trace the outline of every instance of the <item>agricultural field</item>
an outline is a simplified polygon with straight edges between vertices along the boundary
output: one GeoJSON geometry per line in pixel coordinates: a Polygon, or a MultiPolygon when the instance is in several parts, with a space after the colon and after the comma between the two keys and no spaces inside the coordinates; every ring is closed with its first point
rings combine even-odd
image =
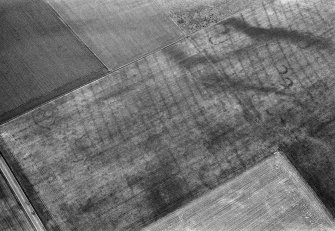
{"type": "Polygon", "coordinates": [[[262,2],[271,3],[275,0],[267,0],[263,1],[259,0],[195,0],[168,0],[170,1],[162,0],[156,0],[158,4],[162,7],[169,16],[186,34],[190,34],[207,27],[216,24],[221,21],[245,9],[250,8],[258,9],[262,2]]]}
{"type": "Polygon", "coordinates": [[[146,231],[154,231],[205,230],[218,231],[223,230],[228,231],[251,230],[255,231],[274,230],[320,230],[329,231],[335,229],[334,224],[323,206],[307,184],[304,182],[291,164],[281,154],[277,153],[244,173],[202,197],[194,201],[188,205],[176,211],[143,230],[146,231]]]}
{"type": "Polygon", "coordinates": [[[0,37],[0,123],[1,123],[59,95],[87,82],[103,75],[107,72],[106,68],[85,45],[81,43],[71,31],[58,17],[49,5],[40,0],[0,0],[0,7],[1,16],[0,37]]]}
{"type": "Polygon", "coordinates": [[[106,0],[102,1],[82,0],[46,0],[56,11],[78,36],[102,61],[109,69],[113,70],[159,48],[167,45],[179,39],[182,35],[181,31],[152,0],[106,0]]]}
{"type": "Polygon", "coordinates": [[[35,230],[31,225],[24,212],[21,206],[15,197],[6,181],[1,172],[0,173],[0,231],[33,231],[35,230]]]}
{"type": "MultiPolygon", "coordinates": [[[[7,123],[0,126],[0,144],[4,156],[15,171],[19,181],[48,230],[136,230],[146,226],[216,188],[250,168],[278,150],[282,150],[296,163],[306,150],[309,157],[315,152],[321,151],[326,158],[312,164],[302,164],[300,168],[310,173],[310,179],[320,182],[318,195],[329,195],[326,205],[330,211],[335,206],[334,189],[335,173],[331,168],[335,163],[331,155],[333,151],[331,129],[334,112],[334,32],[335,10],[328,1],[314,0],[297,4],[290,1],[278,1],[274,4],[264,5],[256,10],[247,10],[133,62],[101,78],[37,108],[7,123]],[[325,161],[329,164],[328,178],[323,178],[325,161]]],[[[306,163],[312,163],[304,156],[306,163]]]]}

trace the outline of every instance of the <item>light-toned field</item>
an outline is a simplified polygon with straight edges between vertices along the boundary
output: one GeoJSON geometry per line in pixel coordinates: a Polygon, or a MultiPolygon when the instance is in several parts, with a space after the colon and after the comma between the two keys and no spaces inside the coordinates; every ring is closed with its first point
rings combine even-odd
{"type": "Polygon", "coordinates": [[[154,4],[152,0],[107,0],[103,1],[93,0],[46,0],[60,15],[65,22],[69,25],[78,36],[102,61],[110,69],[115,69],[132,61],[154,50],[167,45],[178,39],[182,34],[179,28],[165,15],[163,11],[154,4]]]}
{"type": "Polygon", "coordinates": [[[143,230],[146,231],[202,231],[206,230],[215,231],[233,231],[248,230],[257,231],[274,230],[315,231],[317,230],[330,231],[335,229],[334,224],[324,207],[309,187],[303,180],[291,164],[281,154],[277,153],[231,181],[200,198],[160,220],[143,230]]]}
{"type": "Polygon", "coordinates": [[[54,97],[99,77],[106,73],[106,69],[103,64],[99,61],[87,47],[80,42],[67,26],[62,23],[51,7],[41,0],[0,0],[0,19],[1,23],[0,30],[0,123],[40,104],[54,97]]]}
{"type": "Polygon", "coordinates": [[[36,230],[31,226],[21,206],[16,199],[11,191],[10,187],[5,180],[1,172],[0,173],[0,231],[32,231],[36,230]]]}
{"type": "MultiPolygon", "coordinates": [[[[0,126],[0,141],[5,158],[15,169],[19,180],[32,202],[44,216],[40,218],[51,229],[72,230],[137,230],[217,187],[260,161],[279,148],[284,149],[307,142],[314,142],[315,148],[311,151],[328,150],[331,154],[332,146],[325,146],[323,139],[331,137],[331,133],[316,133],[319,125],[326,127],[332,123],[324,123],[334,116],[334,36],[333,26],[335,9],[325,2],[311,1],[297,5],[287,1],[235,16],[128,65],[123,68],[0,126]]],[[[323,187],[324,191],[331,190],[335,173],[330,171],[327,179],[318,174],[311,176],[330,187],[323,187]]],[[[323,167],[316,163],[308,168],[319,169],[323,167]]],[[[334,206],[335,200],[329,200],[328,206],[334,206]]],[[[335,162],[327,157],[330,166],[335,162]]]]}

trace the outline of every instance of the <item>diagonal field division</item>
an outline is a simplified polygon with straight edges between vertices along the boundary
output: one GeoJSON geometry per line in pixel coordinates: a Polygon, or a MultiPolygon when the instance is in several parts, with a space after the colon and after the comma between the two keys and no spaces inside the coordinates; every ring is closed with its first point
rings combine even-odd
{"type": "Polygon", "coordinates": [[[0,19],[1,21],[0,32],[0,123],[1,123],[28,110],[87,82],[102,76],[108,70],[83,43],[79,41],[70,29],[62,22],[49,5],[41,0],[0,0],[0,19]]]}
{"type": "Polygon", "coordinates": [[[178,39],[183,35],[179,28],[167,17],[161,9],[154,4],[154,0],[106,0],[102,1],[96,0],[46,0],[72,29],[77,35],[99,58],[109,69],[113,70],[159,48],[170,44],[178,39]]]}
{"type": "Polygon", "coordinates": [[[309,187],[302,179],[295,169],[282,154],[276,153],[247,171],[223,185],[196,200],[191,203],[149,226],[145,231],[202,230],[221,231],[219,230],[232,231],[251,230],[255,231],[272,230],[333,230],[335,226],[324,207],[309,187]]]}
{"type": "Polygon", "coordinates": [[[309,157],[321,154],[329,165],[327,178],[323,177],[325,173],[317,162],[301,167],[312,170],[307,182],[318,181],[322,185],[316,189],[318,196],[329,195],[326,206],[333,212],[335,199],[332,193],[335,174],[332,170],[335,163],[330,154],[334,151],[332,144],[331,119],[334,114],[334,33],[332,25],[335,9],[325,1],[314,0],[303,2],[277,1],[272,5],[265,5],[257,10],[247,10],[165,48],[144,57],[96,81],[75,90],[5,124],[0,126],[0,142],[4,156],[13,169],[41,219],[50,230],[138,230],[221,185],[280,149],[292,157],[304,157],[301,153],[307,152],[309,157]],[[314,41],[322,41],[323,46],[317,45],[314,41]],[[330,127],[320,132],[319,127],[330,127]]]}

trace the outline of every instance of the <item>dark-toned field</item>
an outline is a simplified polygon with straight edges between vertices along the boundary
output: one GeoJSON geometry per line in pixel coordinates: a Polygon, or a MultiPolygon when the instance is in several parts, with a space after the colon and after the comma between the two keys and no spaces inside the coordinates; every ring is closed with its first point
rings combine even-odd
{"type": "Polygon", "coordinates": [[[3,176],[0,171],[0,231],[33,231],[35,230],[31,225],[24,212],[21,206],[16,199],[13,194],[9,186],[3,176]]]}
{"type": "MultiPolygon", "coordinates": [[[[289,1],[277,2],[254,11],[250,10],[234,16],[128,65],[121,69],[0,126],[0,142],[4,156],[16,172],[19,180],[49,230],[138,230],[226,182],[279,149],[293,156],[292,150],[302,150],[297,156],[309,149],[292,149],[303,142],[315,145],[309,151],[328,150],[322,153],[329,156],[333,151],[329,143],[331,132],[323,137],[316,135],[319,127],[327,127],[334,112],[334,38],[333,23],[335,19],[334,9],[329,2],[315,0],[296,4],[289,1]]],[[[321,193],[333,192],[335,175],[330,170],[327,178],[318,175],[324,167],[323,162],[302,166],[315,169],[313,177],[322,182],[321,193]]],[[[328,208],[335,205],[333,195],[329,193],[328,208]]]]}
{"type": "Polygon", "coordinates": [[[93,54],[89,49],[78,40],[65,24],[64,25],[52,9],[45,3],[41,0],[0,0],[0,7],[0,109],[0,123],[6,120],[38,105],[50,99],[98,77],[100,77],[106,72],[106,68],[93,54]]]}
{"type": "Polygon", "coordinates": [[[250,230],[255,231],[276,230],[309,231],[322,230],[326,231],[334,230],[335,226],[324,207],[312,191],[301,178],[286,158],[279,154],[275,154],[246,172],[195,201],[171,214],[145,229],[145,231],[195,231],[199,230],[222,231],[231,231],[250,230]]]}
{"type": "Polygon", "coordinates": [[[163,11],[154,4],[152,0],[106,0],[102,1],[82,0],[46,0],[61,16],[64,20],[74,31],[79,37],[102,61],[110,69],[115,69],[132,61],[154,50],[167,45],[175,41],[180,38],[182,34],[179,28],[165,15],[163,11]]]}

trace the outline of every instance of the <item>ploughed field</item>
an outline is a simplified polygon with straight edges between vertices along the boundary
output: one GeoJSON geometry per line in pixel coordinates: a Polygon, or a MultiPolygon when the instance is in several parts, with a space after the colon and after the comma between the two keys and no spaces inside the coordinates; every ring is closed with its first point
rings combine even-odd
{"type": "Polygon", "coordinates": [[[223,230],[228,231],[251,230],[257,231],[270,230],[334,230],[335,226],[324,207],[317,198],[310,188],[302,179],[295,169],[282,154],[276,153],[232,180],[201,197],[193,201],[188,205],[174,212],[144,229],[145,231],[198,230],[207,230],[216,231],[223,230]]]}
{"type": "Polygon", "coordinates": [[[51,230],[137,230],[147,225],[223,184],[278,150],[282,150],[294,161],[309,183],[317,182],[313,187],[329,209],[335,215],[334,181],[335,180],[332,131],[334,110],[334,53],[333,24],[335,17],[332,1],[280,1],[252,10],[247,10],[142,58],[93,82],[37,108],[1,126],[0,136],[3,155],[15,171],[20,182],[47,228],[51,230]]]}

